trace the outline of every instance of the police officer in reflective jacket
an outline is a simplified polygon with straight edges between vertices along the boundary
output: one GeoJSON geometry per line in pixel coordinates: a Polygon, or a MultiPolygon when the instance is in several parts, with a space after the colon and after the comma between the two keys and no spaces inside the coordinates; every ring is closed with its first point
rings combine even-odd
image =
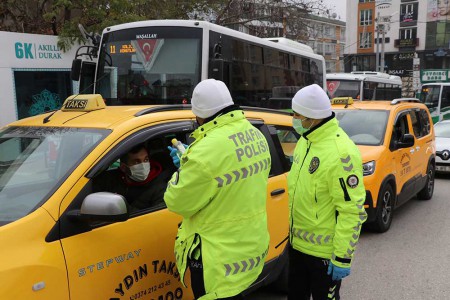
{"type": "Polygon", "coordinates": [[[288,300],[310,299],[311,294],[314,300],[331,299],[339,299],[340,280],[349,275],[353,254],[359,238],[361,227],[367,216],[363,206],[365,199],[365,189],[363,183],[362,161],[360,153],[356,146],[339,126],[332,110],[329,98],[320,86],[313,84],[298,91],[292,100],[293,118],[293,127],[301,136],[295,149],[292,167],[288,177],[288,185],[290,214],[289,285],[288,300]]]}
{"type": "Polygon", "coordinates": [[[190,135],[194,140],[181,158],[180,167],[170,180],[164,198],[168,209],[182,216],[183,220],[179,228],[175,244],[175,252],[180,278],[184,284],[185,269],[189,268],[191,273],[191,285],[196,299],[233,299],[252,284],[261,272],[268,252],[269,238],[266,210],[267,185],[271,161],[267,141],[260,131],[250,124],[239,107],[235,105],[225,84],[219,80],[208,79],[199,83],[194,89],[192,99],[192,110],[200,126],[190,135]]]}

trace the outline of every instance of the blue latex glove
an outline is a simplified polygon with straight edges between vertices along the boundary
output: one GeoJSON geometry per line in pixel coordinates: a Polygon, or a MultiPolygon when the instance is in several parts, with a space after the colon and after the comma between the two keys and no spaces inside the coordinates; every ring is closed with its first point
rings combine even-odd
{"type": "Polygon", "coordinates": [[[178,169],[180,166],[180,158],[178,156],[177,152],[178,150],[174,147],[168,146],[168,150],[170,151],[170,155],[172,158],[174,164],[178,169]]]}
{"type": "Polygon", "coordinates": [[[350,275],[350,268],[344,268],[334,265],[330,260],[327,273],[328,275],[332,275],[332,280],[335,281],[341,280],[349,275],[350,275]]]}

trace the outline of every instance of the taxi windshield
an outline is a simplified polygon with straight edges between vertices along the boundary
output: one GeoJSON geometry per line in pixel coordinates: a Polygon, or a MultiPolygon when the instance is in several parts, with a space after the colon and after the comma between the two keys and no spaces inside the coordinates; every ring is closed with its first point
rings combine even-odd
{"type": "Polygon", "coordinates": [[[356,145],[362,145],[377,146],[382,144],[384,139],[387,121],[388,119],[388,111],[382,110],[353,110],[339,109],[335,111],[336,117],[339,122],[340,127],[343,129],[356,145]]]}
{"type": "Polygon", "coordinates": [[[53,127],[8,127],[0,130],[0,226],[4,225],[19,219],[30,213],[48,199],[64,181],[77,165],[109,132],[108,130],[53,127]]]}

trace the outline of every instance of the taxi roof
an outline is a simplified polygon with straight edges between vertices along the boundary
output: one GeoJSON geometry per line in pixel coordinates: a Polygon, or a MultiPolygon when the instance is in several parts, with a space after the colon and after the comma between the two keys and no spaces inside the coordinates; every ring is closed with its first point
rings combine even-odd
{"type": "Polygon", "coordinates": [[[413,101],[409,101],[405,99],[407,101],[395,101],[402,99],[398,99],[391,101],[381,101],[377,100],[373,101],[355,101],[351,104],[346,105],[344,104],[332,104],[332,109],[358,109],[381,110],[393,110],[398,107],[402,107],[409,106],[414,107],[421,106],[426,107],[423,103],[413,101]]]}
{"type": "Polygon", "coordinates": [[[135,117],[136,113],[152,106],[110,106],[103,109],[88,112],[76,111],[64,111],[60,110],[23,119],[16,121],[8,125],[12,126],[38,126],[61,127],[101,128],[112,128],[135,117]]]}
{"type": "MultiPolygon", "coordinates": [[[[106,108],[92,111],[65,111],[59,110],[19,120],[7,125],[10,126],[34,126],[57,127],[92,128],[103,129],[114,129],[134,119],[137,122],[148,123],[180,119],[191,119],[195,118],[190,105],[137,105],[135,106],[107,106],[106,108]],[[143,118],[139,117],[146,116],[143,118]]],[[[242,107],[245,111],[246,117],[254,119],[263,119],[269,123],[274,122],[283,114],[289,117],[289,113],[275,110],[247,107],[242,107]]]]}

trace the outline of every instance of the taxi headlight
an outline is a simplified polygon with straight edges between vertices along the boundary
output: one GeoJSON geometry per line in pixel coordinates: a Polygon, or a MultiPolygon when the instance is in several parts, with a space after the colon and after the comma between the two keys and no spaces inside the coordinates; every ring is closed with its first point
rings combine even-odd
{"type": "Polygon", "coordinates": [[[363,176],[367,176],[373,174],[375,170],[375,161],[369,161],[371,162],[364,163],[363,166],[363,176]]]}

